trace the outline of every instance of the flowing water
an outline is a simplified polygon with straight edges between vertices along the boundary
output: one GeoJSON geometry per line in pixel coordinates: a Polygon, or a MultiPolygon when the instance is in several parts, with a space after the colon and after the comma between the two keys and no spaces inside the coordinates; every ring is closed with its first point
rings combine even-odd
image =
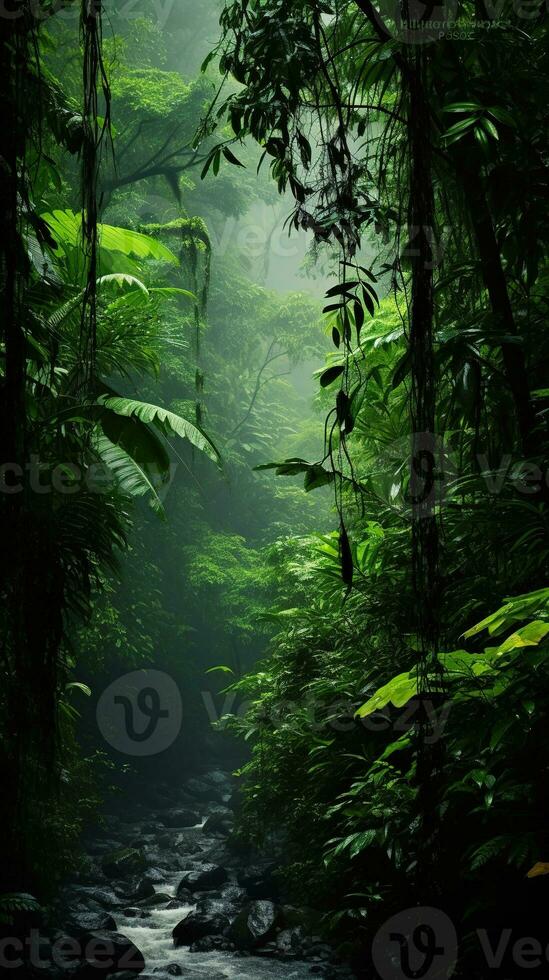
{"type": "MultiPolygon", "coordinates": [[[[161,825],[161,813],[155,812],[125,828],[124,836],[142,838],[144,852],[150,865],[162,873],[162,879],[154,883],[155,892],[167,896],[163,906],[150,907],[142,903],[137,914],[144,913],[146,917],[136,918],[136,909],[129,900],[127,905],[109,910],[115,920],[118,932],[132,941],[145,958],[145,972],[141,974],[141,980],[166,980],[170,977],[181,976],[188,980],[232,978],[241,980],[311,980],[312,974],[321,972],[314,963],[295,960],[281,960],[240,952],[219,951],[211,952],[190,952],[189,946],[175,947],[172,934],[176,925],[196,908],[195,904],[180,903],[174,908],[167,908],[168,895],[173,901],[182,878],[182,869],[171,870],[169,865],[178,849],[184,851],[183,865],[204,862],[223,863],[223,850],[226,842],[218,836],[213,838],[204,833],[204,818],[196,826],[185,829],[170,829],[161,825]],[[151,820],[159,823],[157,834],[151,833],[151,820]],[[164,838],[162,849],[158,846],[160,838],[164,838]],[[133,914],[126,914],[128,908],[133,914]]],[[[226,888],[237,888],[237,868],[228,866],[229,878],[226,888]]],[[[117,843],[127,846],[128,841],[121,840],[119,832],[117,843]]],[[[211,893],[214,902],[218,893],[211,893]]],[[[208,812],[208,803],[203,808],[208,812]]]]}

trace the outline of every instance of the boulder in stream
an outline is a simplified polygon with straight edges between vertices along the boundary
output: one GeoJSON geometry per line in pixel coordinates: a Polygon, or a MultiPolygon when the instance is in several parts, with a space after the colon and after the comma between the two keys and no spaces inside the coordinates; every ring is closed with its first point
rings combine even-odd
{"type": "Polygon", "coordinates": [[[256,951],[260,955],[283,960],[292,960],[303,956],[303,931],[300,926],[282,930],[275,939],[256,951]]]}
{"type": "Polygon", "coordinates": [[[142,851],[134,848],[124,848],[105,855],[100,863],[104,874],[110,877],[124,877],[141,872],[146,870],[146,861],[142,851]]]}
{"type": "Polygon", "coordinates": [[[224,786],[217,785],[204,779],[194,778],[190,778],[186,785],[186,789],[191,796],[197,800],[223,802],[226,794],[224,786]]]}
{"type": "Polygon", "coordinates": [[[233,941],[222,935],[209,935],[191,944],[189,953],[230,952],[234,952],[236,947],[233,941]]]}
{"type": "Polygon", "coordinates": [[[229,919],[221,913],[215,910],[208,911],[197,909],[186,916],[176,925],[172,933],[175,946],[189,946],[207,936],[220,935],[229,927],[229,919]]]}
{"type": "Polygon", "coordinates": [[[78,888],[73,890],[71,897],[71,903],[75,903],[80,906],[84,906],[85,910],[112,909],[118,907],[120,902],[113,890],[109,888],[93,887],[78,888]]]}
{"type": "Polygon", "coordinates": [[[214,810],[208,815],[202,828],[203,834],[221,834],[227,836],[232,832],[234,821],[234,815],[227,807],[216,806],[214,810]]]}
{"type": "Polygon", "coordinates": [[[206,891],[215,889],[224,884],[228,881],[228,873],[223,867],[213,864],[203,864],[189,870],[184,873],[176,893],[178,897],[183,889],[193,892],[200,891],[206,891]]]}
{"type": "Polygon", "coordinates": [[[110,931],[91,931],[81,938],[82,954],[82,965],[77,974],[78,977],[115,975],[121,973],[140,974],[145,968],[144,956],[134,943],[121,933],[110,931]]]}
{"type": "Polygon", "coordinates": [[[158,818],[158,823],[166,827],[173,828],[186,828],[193,827],[200,824],[200,816],[196,811],[186,808],[164,811],[158,818]]]}
{"type": "Polygon", "coordinates": [[[172,897],[166,893],[156,892],[154,894],[133,904],[140,907],[150,908],[162,905],[167,905],[172,899],[172,897]]]}
{"type": "Polygon", "coordinates": [[[237,877],[238,883],[241,887],[245,888],[249,896],[254,899],[269,899],[277,896],[277,885],[273,875],[276,870],[276,865],[268,865],[266,866],[252,866],[240,872],[237,877]]]}
{"type": "Polygon", "coordinates": [[[156,894],[154,881],[147,875],[138,881],[132,894],[132,901],[134,900],[138,901],[152,897],[156,894]]]}
{"type": "Polygon", "coordinates": [[[72,913],[69,923],[70,930],[78,934],[87,933],[94,931],[116,931],[117,929],[114,918],[109,914],[105,912],[89,911],[81,911],[72,913]]]}
{"type": "Polygon", "coordinates": [[[230,928],[229,935],[239,949],[249,949],[261,946],[269,942],[274,936],[280,917],[279,910],[271,901],[261,900],[256,900],[247,904],[240,912],[230,928]]]}
{"type": "Polygon", "coordinates": [[[182,888],[178,893],[178,897],[170,901],[166,907],[169,910],[180,908],[187,904],[194,904],[195,899],[190,891],[184,888],[182,888]]]}

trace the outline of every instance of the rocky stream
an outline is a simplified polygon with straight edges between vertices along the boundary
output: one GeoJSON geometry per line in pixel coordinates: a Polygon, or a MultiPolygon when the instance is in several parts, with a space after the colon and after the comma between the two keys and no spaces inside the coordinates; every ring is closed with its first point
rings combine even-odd
{"type": "Polygon", "coordinates": [[[165,980],[172,977],[215,980],[304,980],[312,977],[337,978],[351,976],[318,934],[319,916],[314,910],[284,904],[271,865],[257,856],[252,859],[233,843],[234,789],[230,775],[218,770],[188,780],[180,789],[162,785],[144,802],[123,806],[105,815],[102,825],[86,843],[88,858],[87,867],[63,888],[56,927],[39,940],[41,967],[31,964],[30,976],[54,980],[92,980],[108,977],[118,980],[165,980]]]}

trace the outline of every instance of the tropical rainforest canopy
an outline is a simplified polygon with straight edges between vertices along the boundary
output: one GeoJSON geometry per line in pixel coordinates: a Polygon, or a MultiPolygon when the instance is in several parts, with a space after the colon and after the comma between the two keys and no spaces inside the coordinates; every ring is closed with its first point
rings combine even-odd
{"type": "Polygon", "coordinates": [[[473,978],[543,976],[549,939],[549,758],[545,744],[549,699],[549,206],[549,58],[547,8],[537,0],[451,0],[426,6],[418,0],[167,0],[6,0],[0,6],[0,60],[4,122],[0,130],[0,340],[2,576],[0,722],[0,960],[25,978],[167,975],[261,977],[473,978]],[[116,936],[117,959],[102,967],[83,954],[69,968],[5,956],[37,923],[49,948],[57,936],[116,936]],[[176,952],[149,939],[162,921],[176,952]],[[140,955],[128,970],[120,951],[125,941],[140,955]],[[163,718],[168,737],[154,735],[163,718]]]}

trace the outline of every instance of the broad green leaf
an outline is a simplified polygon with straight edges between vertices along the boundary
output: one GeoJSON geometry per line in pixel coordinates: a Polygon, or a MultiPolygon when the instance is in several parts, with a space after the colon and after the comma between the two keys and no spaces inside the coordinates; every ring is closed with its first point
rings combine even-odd
{"type": "Polygon", "coordinates": [[[327,387],[343,374],[345,369],[344,365],[334,365],[324,371],[320,377],[320,383],[322,387],[327,387]]]}
{"type": "Polygon", "coordinates": [[[152,299],[157,298],[161,300],[180,297],[196,302],[196,295],[190,291],[181,288],[171,287],[150,287],[144,292],[138,289],[133,290],[118,298],[108,307],[109,313],[121,308],[136,308],[145,306],[152,299]]]}
{"type": "Polygon", "coordinates": [[[211,441],[197,425],[172,412],[158,406],[123,397],[101,396],[97,403],[118,415],[136,419],[146,424],[153,424],[163,432],[173,433],[187,440],[197,449],[203,452],[216,463],[220,463],[220,455],[211,441]]]}
{"type": "Polygon", "coordinates": [[[115,285],[122,289],[129,286],[138,291],[148,298],[149,292],[144,283],[136,277],[130,274],[121,272],[122,273],[113,273],[102,276],[97,280],[97,286],[100,288],[104,286],[115,285]]]}
{"type": "Polygon", "coordinates": [[[549,623],[539,620],[535,620],[510,635],[497,649],[498,654],[503,654],[513,650],[525,647],[538,645],[549,633],[549,623]]]}
{"type": "Polygon", "coordinates": [[[401,707],[418,694],[418,687],[417,672],[413,670],[398,675],[380,689],[355,712],[355,717],[363,718],[384,707],[391,703],[396,707],[401,707]]]}
{"type": "Polygon", "coordinates": [[[87,685],[81,682],[70,682],[65,685],[65,690],[77,689],[87,696],[90,697],[92,693],[91,688],[87,685]]]}
{"type": "Polygon", "coordinates": [[[444,106],[443,111],[446,112],[478,112],[483,111],[483,107],[477,103],[471,102],[453,102],[455,103],[450,103],[444,106]]]}
{"type": "Polygon", "coordinates": [[[139,461],[135,452],[131,454],[121,444],[112,442],[106,435],[99,435],[96,440],[96,450],[100,458],[112,473],[114,478],[122,490],[131,496],[139,497],[149,495],[152,507],[159,516],[164,517],[164,509],[156,488],[150,468],[144,460],[139,461]]]}
{"type": "MultiPolygon", "coordinates": [[[[118,253],[138,259],[153,259],[179,266],[179,258],[168,248],[156,239],[134,231],[99,223],[98,228],[99,244],[101,249],[118,253]]],[[[82,225],[81,216],[75,214],[69,210],[57,210],[41,216],[50,229],[54,238],[61,250],[65,244],[76,248],[81,244],[82,232],[82,225]]]]}

